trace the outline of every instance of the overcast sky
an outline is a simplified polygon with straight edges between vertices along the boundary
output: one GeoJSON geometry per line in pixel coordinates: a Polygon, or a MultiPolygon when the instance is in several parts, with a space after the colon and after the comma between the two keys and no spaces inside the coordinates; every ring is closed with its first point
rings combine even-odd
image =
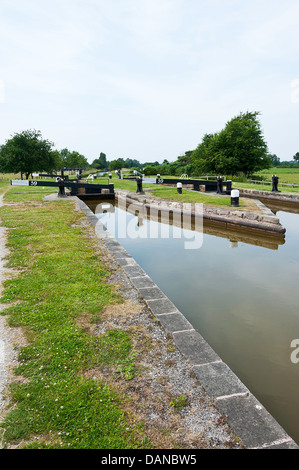
{"type": "Polygon", "coordinates": [[[84,154],[90,163],[103,151],[109,160],[120,158],[135,158],[141,162],[167,159],[173,161],[186,151],[195,149],[205,133],[220,131],[230,119],[241,112],[261,111],[260,121],[269,150],[283,160],[290,160],[299,149],[299,0],[52,0],[0,0],[0,110],[1,116],[0,145],[17,132],[28,129],[40,130],[44,139],[52,141],[58,150],[66,147],[84,154]]]}

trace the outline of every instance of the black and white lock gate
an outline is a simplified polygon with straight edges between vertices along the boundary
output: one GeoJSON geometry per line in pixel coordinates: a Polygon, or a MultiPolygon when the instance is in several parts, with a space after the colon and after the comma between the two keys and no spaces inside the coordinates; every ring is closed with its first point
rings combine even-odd
{"type": "Polygon", "coordinates": [[[25,180],[11,180],[11,185],[18,186],[31,186],[35,187],[39,186],[48,187],[58,187],[58,196],[65,196],[65,188],[71,189],[70,195],[85,198],[100,198],[115,199],[114,184],[100,184],[77,182],[71,182],[71,180],[63,181],[65,180],[55,181],[47,181],[25,180]]]}
{"type": "Polygon", "coordinates": [[[232,180],[225,181],[221,181],[221,184],[219,184],[219,181],[207,180],[186,179],[168,178],[164,178],[160,176],[156,178],[156,184],[173,185],[177,186],[177,183],[181,183],[183,187],[188,185],[193,186],[193,190],[198,191],[200,190],[200,186],[204,186],[206,192],[218,192],[229,195],[232,189],[232,180]],[[225,189],[222,188],[225,187],[225,189]]]}

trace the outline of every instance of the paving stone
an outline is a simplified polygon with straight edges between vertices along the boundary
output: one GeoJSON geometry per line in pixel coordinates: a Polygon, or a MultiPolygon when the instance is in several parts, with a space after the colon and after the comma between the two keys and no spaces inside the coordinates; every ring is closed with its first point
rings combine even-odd
{"type": "Polygon", "coordinates": [[[287,442],[284,442],[272,445],[267,445],[263,446],[263,448],[268,449],[274,449],[272,450],[279,449],[294,449],[298,450],[299,448],[299,446],[292,440],[291,440],[287,442]]]}
{"type": "Polygon", "coordinates": [[[199,364],[203,364],[217,361],[221,361],[220,357],[216,353],[198,332],[194,330],[183,332],[173,333],[174,338],[177,345],[181,352],[189,359],[191,363],[195,365],[199,364]]]}
{"type": "Polygon", "coordinates": [[[155,287],[156,285],[151,279],[151,278],[147,276],[144,276],[140,277],[132,278],[131,281],[136,288],[151,287],[155,287]]]}
{"type": "Polygon", "coordinates": [[[118,258],[117,261],[121,266],[133,266],[131,265],[137,266],[136,261],[131,257],[125,257],[123,258],[118,258]]]}
{"type": "Polygon", "coordinates": [[[146,300],[165,298],[166,298],[165,294],[157,287],[148,287],[146,288],[139,288],[139,291],[142,297],[146,300]]]}
{"type": "Polygon", "coordinates": [[[237,396],[230,398],[219,400],[217,400],[217,406],[223,414],[227,416],[228,423],[243,442],[246,448],[258,448],[282,440],[291,439],[282,428],[259,402],[255,397],[250,394],[249,396],[237,396]]]}
{"type": "Polygon", "coordinates": [[[172,333],[178,331],[188,330],[192,330],[194,328],[193,327],[189,321],[179,312],[175,313],[174,313],[158,315],[156,317],[160,322],[166,331],[168,333],[172,333]]]}
{"type": "Polygon", "coordinates": [[[114,257],[118,260],[122,258],[132,258],[132,256],[123,249],[121,249],[119,250],[114,252],[114,257]]]}
{"type": "Polygon", "coordinates": [[[125,272],[126,272],[129,277],[136,277],[140,276],[145,275],[145,273],[136,263],[136,266],[124,266],[123,268],[125,272]]]}
{"type": "Polygon", "coordinates": [[[106,245],[109,249],[113,251],[114,250],[123,250],[123,248],[118,242],[113,240],[114,241],[112,241],[108,239],[106,241],[106,245]]]}
{"type": "Polygon", "coordinates": [[[239,393],[244,393],[249,392],[247,388],[232,371],[223,361],[204,365],[200,366],[194,366],[193,369],[197,378],[205,389],[208,394],[215,398],[228,395],[239,393]]]}
{"type": "Polygon", "coordinates": [[[151,300],[146,300],[146,302],[153,313],[155,315],[170,313],[177,311],[177,309],[173,303],[167,298],[163,298],[165,299],[151,300]]]}

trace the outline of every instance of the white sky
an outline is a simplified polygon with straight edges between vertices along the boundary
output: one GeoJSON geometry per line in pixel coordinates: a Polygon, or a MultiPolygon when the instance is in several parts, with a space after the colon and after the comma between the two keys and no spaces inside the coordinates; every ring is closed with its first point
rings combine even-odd
{"type": "Polygon", "coordinates": [[[0,111],[1,115],[0,140],[1,145],[16,132],[28,129],[40,130],[44,138],[53,142],[58,150],[66,147],[84,154],[90,162],[104,152],[109,160],[120,158],[135,158],[141,162],[167,159],[173,161],[186,151],[195,149],[205,133],[220,131],[230,119],[241,112],[260,111],[262,128],[271,153],[276,153],[281,160],[290,160],[299,149],[298,119],[299,115],[299,0],[175,0],[0,0],[0,111]]]}

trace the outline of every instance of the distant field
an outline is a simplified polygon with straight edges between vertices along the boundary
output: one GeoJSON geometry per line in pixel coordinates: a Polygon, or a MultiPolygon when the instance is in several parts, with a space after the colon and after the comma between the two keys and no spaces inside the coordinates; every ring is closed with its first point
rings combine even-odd
{"type": "Polygon", "coordinates": [[[0,181],[9,181],[11,179],[19,179],[21,178],[21,174],[20,173],[16,174],[8,174],[0,173],[0,181]]]}
{"type": "MultiPolygon", "coordinates": [[[[254,189],[264,191],[271,191],[272,189],[272,184],[270,183],[258,183],[254,184],[246,183],[233,182],[232,185],[235,188],[243,188],[254,189]]],[[[294,187],[281,184],[281,182],[279,182],[278,187],[279,191],[287,193],[296,192],[294,193],[299,192],[299,186],[294,186],[294,187]]]]}
{"type": "Polygon", "coordinates": [[[258,172],[257,175],[265,176],[270,182],[273,174],[276,174],[279,178],[279,182],[281,183],[285,183],[298,184],[299,186],[299,168],[284,168],[274,167],[269,169],[258,172]]]}

